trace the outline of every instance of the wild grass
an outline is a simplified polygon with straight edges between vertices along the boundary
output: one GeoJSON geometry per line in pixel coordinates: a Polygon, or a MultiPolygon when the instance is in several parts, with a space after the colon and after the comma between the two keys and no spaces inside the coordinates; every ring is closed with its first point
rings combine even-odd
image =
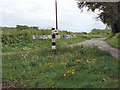
{"type": "MultiPolygon", "coordinates": [[[[9,45],[6,44],[5,46],[3,43],[2,48],[2,52],[4,53],[5,52],[9,52],[7,53],[11,52],[15,52],[28,51],[29,50],[30,51],[31,50],[40,49],[44,47],[49,48],[51,48],[51,40],[32,40],[30,41],[26,41],[18,43],[16,43],[9,45]]],[[[87,39],[88,38],[80,37],[73,37],[75,38],[68,39],[62,38],[64,39],[57,39],[56,41],[57,47],[62,45],[62,46],[75,43],[81,42],[87,39]]]]}
{"type": "Polygon", "coordinates": [[[108,39],[107,42],[108,44],[116,48],[119,48],[120,50],[120,33],[119,33],[114,36],[108,39]]]}
{"type": "Polygon", "coordinates": [[[3,78],[2,76],[3,86],[6,87],[22,87],[26,88],[27,87],[31,88],[32,87],[49,88],[53,87],[54,88],[117,88],[118,86],[118,61],[105,51],[100,50],[96,47],[89,47],[77,46],[72,48],[68,47],[61,47],[57,48],[57,52],[55,56],[50,48],[46,48],[44,47],[40,49],[36,49],[32,51],[28,52],[24,52],[6,55],[3,55],[2,58],[3,78]]]}
{"type": "MultiPolygon", "coordinates": [[[[106,51],[102,51],[96,47],[95,46],[91,47],[76,46],[71,48],[72,47],[66,47],[67,45],[80,42],[94,37],[95,38],[104,37],[100,35],[78,35],[75,37],[71,39],[58,39],[56,40],[57,48],[57,52],[54,56],[54,54],[51,49],[51,40],[35,40],[29,39],[29,34],[24,35],[24,33],[31,32],[30,36],[31,35],[34,34],[33,30],[29,31],[29,30],[25,31],[24,30],[19,32],[15,31],[13,34],[11,30],[10,33],[11,31],[10,35],[7,31],[4,34],[4,40],[6,43],[2,45],[2,77],[3,87],[13,87],[17,88],[21,87],[26,88],[38,88],[36,87],[43,88],[94,88],[118,88],[118,61],[107,52],[106,51]],[[23,41],[15,43],[13,41],[19,40],[23,40],[23,41]],[[17,37],[16,33],[19,33],[17,37]],[[10,36],[12,33],[13,37],[10,36]],[[28,38],[25,37],[28,36],[28,38]],[[21,34],[19,35],[20,32],[21,34]]],[[[65,33],[65,30],[64,32],[60,32],[61,34],[65,33]]],[[[38,31],[36,32],[37,31],[34,32],[39,33],[38,31]]],[[[66,32],[67,34],[70,32],[66,32]]]]}

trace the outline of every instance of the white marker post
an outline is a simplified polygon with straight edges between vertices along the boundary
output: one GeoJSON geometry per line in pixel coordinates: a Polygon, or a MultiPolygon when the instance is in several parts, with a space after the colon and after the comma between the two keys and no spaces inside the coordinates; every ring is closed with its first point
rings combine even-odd
{"type": "Polygon", "coordinates": [[[52,28],[52,49],[54,52],[55,55],[56,53],[56,35],[58,35],[58,24],[57,11],[57,0],[55,0],[55,5],[56,17],[56,29],[54,28],[52,28]]]}
{"type": "Polygon", "coordinates": [[[52,50],[54,53],[55,55],[56,53],[56,39],[55,28],[52,28],[52,50]]]}

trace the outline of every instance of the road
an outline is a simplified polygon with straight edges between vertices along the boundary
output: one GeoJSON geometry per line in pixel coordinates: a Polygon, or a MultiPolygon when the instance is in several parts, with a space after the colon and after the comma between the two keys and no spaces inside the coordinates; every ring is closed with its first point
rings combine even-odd
{"type": "Polygon", "coordinates": [[[86,41],[75,44],[69,45],[70,46],[81,45],[88,46],[93,45],[91,46],[95,45],[93,46],[98,46],[99,49],[108,51],[110,54],[118,60],[120,60],[120,50],[118,50],[118,49],[111,46],[106,43],[106,38],[92,38],[94,39],[86,40],[86,41]]]}

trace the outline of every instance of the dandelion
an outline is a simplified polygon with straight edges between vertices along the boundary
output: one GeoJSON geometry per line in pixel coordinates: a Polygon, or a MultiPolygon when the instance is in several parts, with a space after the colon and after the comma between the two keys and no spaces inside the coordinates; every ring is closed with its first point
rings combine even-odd
{"type": "Polygon", "coordinates": [[[67,73],[68,74],[72,71],[70,70],[68,70],[67,73]]]}
{"type": "Polygon", "coordinates": [[[65,65],[66,67],[67,63],[62,61],[60,63],[61,65],[65,65]]]}
{"type": "Polygon", "coordinates": [[[96,58],[91,59],[94,61],[96,61],[96,58]]]}
{"type": "Polygon", "coordinates": [[[64,77],[66,77],[66,74],[64,74],[64,77]]]}
{"type": "Polygon", "coordinates": [[[60,64],[63,65],[64,63],[62,60],[60,64]]]}
{"type": "Polygon", "coordinates": [[[72,74],[74,74],[74,71],[72,71],[72,74]]]}
{"type": "Polygon", "coordinates": [[[74,72],[74,69],[71,71],[74,72]]]}
{"type": "Polygon", "coordinates": [[[67,65],[67,63],[64,64],[67,65]]]}
{"type": "Polygon", "coordinates": [[[76,59],[76,62],[79,62],[77,63],[81,62],[80,59],[76,59]]]}
{"type": "Polygon", "coordinates": [[[55,67],[52,65],[50,65],[50,67],[55,67]]]}

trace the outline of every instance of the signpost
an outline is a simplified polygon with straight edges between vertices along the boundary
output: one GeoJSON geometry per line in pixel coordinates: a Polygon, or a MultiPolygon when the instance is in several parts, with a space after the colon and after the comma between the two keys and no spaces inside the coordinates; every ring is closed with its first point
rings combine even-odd
{"type": "Polygon", "coordinates": [[[56,30],[58,30],[58,20],[57,9],[57,0],[55,0],[55,4],[56,14],[56,30]]]}
{"type": "Polygon", "coordinates": [[[52,28],[52,49],[54,52],[55,55],[56,53],[56,35],[58,35],[58,21],[57,8],[57,0],[55,0],[55,5],[56,17],[56,29],[54,28],[52,28]]]}
{"type": "Polygon", "coordinates": [[[55,0],[55,4],[56,16],[56,30],[55,31],[57,36],[58,34],[58,19],[57,6],[57,0],[55,0]]]}
{"type": "Polygon", "coordinates": [[[55,30],[55,28],[52,28],[52,49],[55,54],[56,52],[56,36],[54,32],[55,30]]]}

